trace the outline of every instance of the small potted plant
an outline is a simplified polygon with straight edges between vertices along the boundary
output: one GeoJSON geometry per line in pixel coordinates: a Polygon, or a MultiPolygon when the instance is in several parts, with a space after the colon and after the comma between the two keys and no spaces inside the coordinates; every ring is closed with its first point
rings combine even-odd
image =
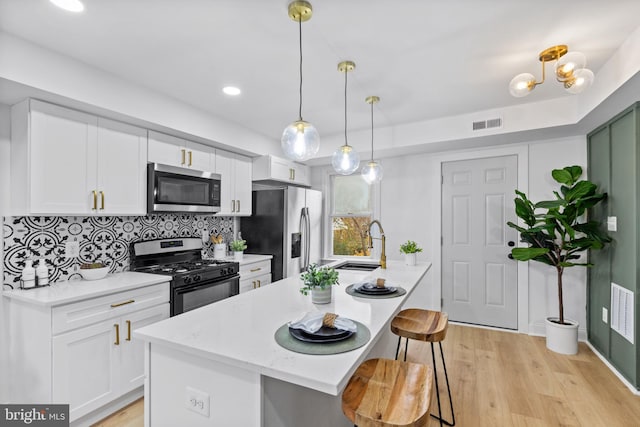
{"type": "Polygon", "coordinates": [[[332,286],[339,284],[338,280],[339,274],[334,268],[328,267],[322,267],[318,268],[316,264],[311,264],[308,268],[306,272],[302,273],[301,278],[303,282],[303,287],[300,288],[300,292],[304,295],[308,295],[311,291],[312,303],[317,304],[325,304],[331,302],[332,292],[332,286]]]}
{"type": "Polygon", "coordinates": [[[404,254],[405,262],[406,266],[416,266],[416,255],[418,252],[422,252],[422,248],[419,247],[416,242],[409,240],[400,246],[400,252],[404,254]]]}
{"type": "Polygon", "coordinates": [[[236,262],[242,261],[243,257],[243,251],[247,249],[246,240],[235,240],[231,242],[230,247],[234,254],[234,261],[238,261],[236,262]]]}

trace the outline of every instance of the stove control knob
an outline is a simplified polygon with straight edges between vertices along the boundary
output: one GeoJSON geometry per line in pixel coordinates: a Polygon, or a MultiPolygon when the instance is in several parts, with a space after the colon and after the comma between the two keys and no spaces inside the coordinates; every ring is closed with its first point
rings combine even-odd
{"type": "Polygon", "coordinates": [[[196,282],[197,282],[201,280],[201,276],[200,275],[196,275],[193,277],[193,281],[196,282]]]}
{"type": "Polygon", "coordinates": [[[189,276],[186,276],[184,279],[185,284],[190,284],[192,280],[193,279],[189,276]]]}
{"type": "Polygon", "coordinates": [[[223,275],[227,275],[229,273],[228,270],[229,269],[223,268],[225,269],[221,269],[221,274],[223,275]]]}

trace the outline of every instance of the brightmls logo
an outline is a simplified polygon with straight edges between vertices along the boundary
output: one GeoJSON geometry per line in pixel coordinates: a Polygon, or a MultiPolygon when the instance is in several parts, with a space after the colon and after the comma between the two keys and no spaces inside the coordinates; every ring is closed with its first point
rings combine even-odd
{"type": "Polygon", "coordinates": [[[69,427],[69,404],[35,405],[7,404],[0,404],[0,427],[30,426],[47,427],[69,427]]]}

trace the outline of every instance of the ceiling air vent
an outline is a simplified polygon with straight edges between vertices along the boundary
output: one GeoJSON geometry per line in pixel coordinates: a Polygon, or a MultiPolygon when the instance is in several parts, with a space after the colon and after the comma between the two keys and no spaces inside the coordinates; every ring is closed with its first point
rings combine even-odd
{"type": "Polygon", "coordinates": [[[492,128],[498,128],[502,127],[502,119],[500,118],[493,118],[495,119],[491,119],[479,121],[474,121],[472,125],[472,127],[474,131],[492,128]]]}

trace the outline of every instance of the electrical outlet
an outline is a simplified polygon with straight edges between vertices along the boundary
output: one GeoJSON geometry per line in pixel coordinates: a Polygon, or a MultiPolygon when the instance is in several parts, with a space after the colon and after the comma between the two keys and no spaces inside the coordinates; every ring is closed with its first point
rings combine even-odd
{"type": "Polygon", "coordinates": [[[617,217],[613,216],[609,216],[611,217],[607,217],[607,230],[610,231],[617,231],[617,217]]]}
{"type": "Polygon", "coordinates": [[[207,243],[209,240],[209,235],[207,230],[202,230],[201,234],[201,238],[203,243],[207,243]]]}
{"type": "Polygon", "coordinates": [[[210,398],[209,394],[191,387],[186,387],[185,392],[185,404],[186,408],[190,410],[206,417],[209,417],[210,411],[210,398]]]}
{"type": "Polygon", "coordinates": [[[608,312],[607,308],[603,307],[602,308],[602,320],[604,323],[608,323],[608,312]]]}
{"type": "Polygon", "coordinates": [[[75,241],[67,241],[65,245],[65,258],[75,258],[79,256],[79,242],[75,241]]]}

